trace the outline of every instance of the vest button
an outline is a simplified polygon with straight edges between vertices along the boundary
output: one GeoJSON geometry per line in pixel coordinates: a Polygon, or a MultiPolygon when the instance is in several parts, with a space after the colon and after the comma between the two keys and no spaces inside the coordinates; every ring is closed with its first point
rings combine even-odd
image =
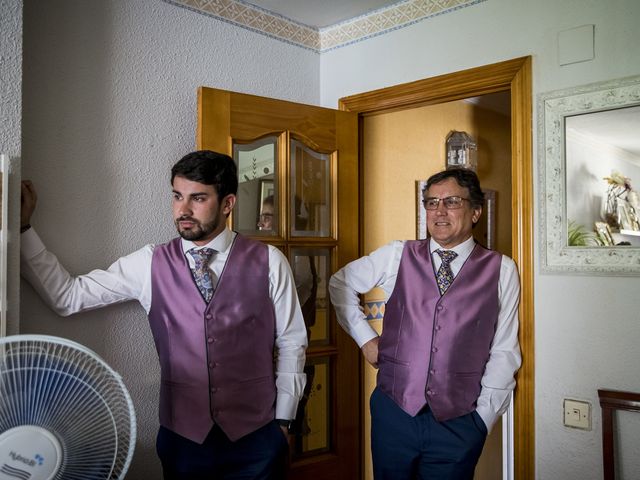
{"type": "Polygon", "coordinates": [[[216,393],[218,390],[218,388],[214,387],[213,387],[210,389],[212,393],[216,393]]]}
{"type": "Polygon", "coordinates": [[[214,342],[214,339],[212,337],[208,337],[207,340],[208,343],[210,344],[214,342]]]}
{"type": "Polygon", "coordinates": [[[439,350],[438,349],[437,347],[433,347],[432,350],[433,353],[435,353],[439,350]]]}
{"type": "Polygon", "coordinates": [[[430,372],[430,374],[435,374],[435,372],[436,374],[435,369],[431,369],[430,372]]]}
{"type": "Polygon", "coordinates": [[[207,314],[206,317],[206,319],[210,319],[208,320],[212,319],[212,315],[211,314],[207,314]]]}
{"type": "Polygon", "coordinates": [[[430,390],[427,390],[426,394],[430,396],[431,395],[434,393],[430,390]]]}
{"type": "Polygon", "coordinates": [[[438,311],[442,311],[444,307],[442,305],[438,305],[437,308],[438,311]]]}
{"type": "Polygon", "coordinates": [[[440,329],[442,328],[441,325],[436,325],[435,328],[436,331],[442,330],[440,329]]]}

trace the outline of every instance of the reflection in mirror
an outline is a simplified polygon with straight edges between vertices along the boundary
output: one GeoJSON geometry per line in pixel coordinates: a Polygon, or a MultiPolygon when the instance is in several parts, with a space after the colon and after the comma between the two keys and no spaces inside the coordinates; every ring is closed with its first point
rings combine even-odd
{"type": "Polygon", "coordinates": [[[332,433],[330,428],[332,411],[330,399],[331,395],[331,358],[326,356],[308,359],[304,370],[307,376],[307,384],[302,398],[299,403],[293,429],[295,435],[294,439],[293,458],[297,459],[314,454],[330,451],[332,433]]]}
{"type": "Polygon", "coordinates": [[[331,196],[329,179],[331,155],[318,152],[308,147],[298,140],[292,139],[290,146],[291,178],[292,186],[291,216],[292,220],[291,231],[291,236],[303,236],[326,237],[330,235],[331,196]]]}
{"type": "Polygon", "coordinates": [[[277,199],[276,161],[277,141],[277,136],[268,136],[247,144],[233,143],[233,157],[238,167],[239,179],[237,201],[233,217],[233,228],[242,233],[254,234],[274,235],[278,234],[277,199]]]}
{"type": "Polygon", "coordinates": [[[565,120],[566,150],[567,195],[568,245],[573,247],[628,245],[640,246],[639,199],[638,193],[634,188],[640,180],[640,107],[637,106],[568,116],[565,120]]]}
{"type": "Polygon", "coordinates": [[[541,94],[538,101],[539,159],[540,237],[541,267],[544,272],[629,275],[640,275],[640,251],[638,219],[638,195],[635,189],[640,181],[640,149],[638,145],[640,126],[640,75],[541,94]]]}
{"type": "Polygon", "coordinates": [[[303,248],[292,248],[291,255],[291,262],[297,292],[307,331],[309,345],[329,344],[329,325],[328,320],[329,316],[327,307],[328,299],[327,287],[330,263],[330,248],[303,248]]]}

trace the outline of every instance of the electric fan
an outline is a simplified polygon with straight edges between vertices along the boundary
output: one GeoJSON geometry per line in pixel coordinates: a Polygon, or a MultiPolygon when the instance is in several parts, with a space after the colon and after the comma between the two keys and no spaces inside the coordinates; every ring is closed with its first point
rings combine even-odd
{"type": "Polygon", "coordinates": [[[19,335],[0,338],[0,480],[43,480],[82,480],[123,479],[130,464],[135,444],[136,430],[135,415],[131,399],[119,375],[96,354],[82,345],[62,338],[40,335],[19,335]]]}

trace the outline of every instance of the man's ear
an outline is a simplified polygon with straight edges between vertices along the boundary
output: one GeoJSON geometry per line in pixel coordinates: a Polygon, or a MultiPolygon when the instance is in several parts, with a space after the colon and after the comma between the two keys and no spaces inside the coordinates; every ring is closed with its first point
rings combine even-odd
{"type": "Polygon", "coordinates": [[[236,195],[234,194],[228,194],[223,198],[221,203],[222,207],[222,212],[227,216],[230,214],[234,207],[236,202],[236,195]]]}
{"type": "Polygon", "coordinates": [[[473,212],[472,219],[473,224],[476,224],[479,220],[481,216],[482,212],[482,207],[476,207],[473,212]]]}

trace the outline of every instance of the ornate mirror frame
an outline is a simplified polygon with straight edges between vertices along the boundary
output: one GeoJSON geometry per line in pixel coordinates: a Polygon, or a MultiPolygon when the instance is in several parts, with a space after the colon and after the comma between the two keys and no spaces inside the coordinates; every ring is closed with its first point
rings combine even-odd
{"type": "Polygon", "coordinates": [[[538,98],[538,145],[540,233],[541,271],[552,273],[622,275],[640,275],[640,247],[625,246],[615,247],[579,247],[567,245],[568,231],[567,224],[565,119],[570,116],[640,105],[640,75],[626,78],[541,94],[538,98]]]}

